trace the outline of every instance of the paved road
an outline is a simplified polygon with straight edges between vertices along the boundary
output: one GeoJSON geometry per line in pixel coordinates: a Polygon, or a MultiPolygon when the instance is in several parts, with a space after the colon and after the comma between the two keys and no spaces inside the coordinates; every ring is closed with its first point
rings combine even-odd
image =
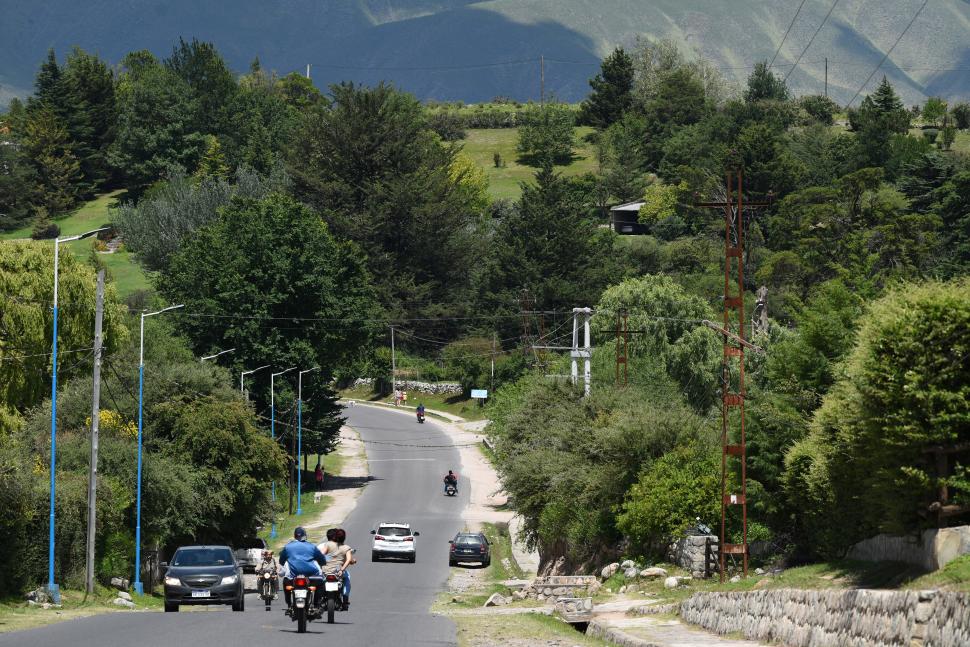
{"type": "Polygon", "coordinates": [[[467,487],[455,498],[445,497],[441,491],[441,474],[459,467],[458,453],[454,448],[438,449],[378,444],[384,442],[418,445],[448,445],[450,440],[432,420],[418,426],[412,414],[361,406],[347,409],[348,423],[359,431],[365,443],[373,480],[367,485],[345,526],[350,546],[358,547],[359,564],[352,569],[351,610],[337,615],[337,623],[311,622],[306,635],[296,635],[296,624],[283,615],[282,600],[276,602],[271,612],[265,612],[255,594],[247,596],[246,613],[232,613],[228,607],[207,607],[176,614],[154,613],[115,613],[68,621],[24,632],[0,634],[0,647],[102,647],[106,646],[183,647],[226,645],[256,645],[261,646],[338,644],[349,646],[456,645],[456,632],[453,623],[428,611],[436,594],[443,589],[448,575],[447,542],[461,527],[460,514],[468,499],[467,487]],[[370,531],[379,521],[407,521],[421,533],[417,545],[417,563],[370,562],[370,531]]]}

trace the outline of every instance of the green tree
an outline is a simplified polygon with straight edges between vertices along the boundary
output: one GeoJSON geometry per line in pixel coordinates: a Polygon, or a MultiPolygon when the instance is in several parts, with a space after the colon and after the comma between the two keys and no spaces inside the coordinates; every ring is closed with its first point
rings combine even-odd
{"type": "Polygon", "coordinates": [[[192,128],[193,111],[190,87],[181,78],[163,66],[148,52],[134,52],[125,57],[116,90],[118,99],[118,123],[117,136],[110,150],[110,161],[122,173],[128,190],[139,193],[167,173],[176,169],[194,169],[203,150],[204,136],[192,128]]]}
{"type": "MultiPolygon", "coordinates": [[[[358,247],[335,239],[316,213],[288,197],[276,193],[262,200],[236,198],[220,212],[218,219],[196,230],[173,257],[158,283],[161,294],[202,316],[183,319],[181,325],[199,354],[215,348],[236,348],[233,358],[240,366],[275,365],[321,366],[320,376],[313,379],[328,383],[339,363],[354,357],[362,346],[370,341],[371,326],[365,323],[377,314],[374,293],[358,247]],[[298,321],[292,326],[278,327],[274,321],[298,321]],[[333,326],[334,321],[356,322],[350,326],[333,326]]],[[[304,413],[305,423],[334,437],[341,426],[333,394],[322,394],[304,413]]],[[[259,390],[259,402],[268,404],[267,392],[259,390]]]]}
{"type": "MultiPolygon", "coordinates": [[[[0,329],[5,331],[0,350],[0,406],[22,412],[40,403],[49,389],[52,316],[50,305],[53,300],[53,249],[51,243],[14,241],[0,245],[0,291],[5,305],[0,314],[0,329]]],[[[59,377],[67,380],[79,370],[77,358],[66,353],[75,353],[92,345],[94,318],[95,276],[92,268],[77,260],[67,249],[61,248],[59,262],[59,298],[62,306],[59,312],[59,353],[65,353],[59,363],[59,377]]],[[[127,336],[122,307],[118,302],[114,289],[109,285],[106,291],[104,334],[106,353],[110,355],[125,342],[127,336]]]]}
{"type": "Polygon", "coordinates": [[[73,151],[78,160],[84,183],[79,189],[84,196],[91,196],[110,180],[113,172],[108,163],[108,150],[114,139],[117,115],[113,73],[106,63],[96,55],[87,53],[75,47],[67,58],[63,67],[62,80],[69,107],[64,120],[73,144],[73,151]]]}
{"type": "Polygon", "coordinates": [[[482,203],[468,172],[455,173],[458,147],[441,141],[427,126],[425,111],[414,97],[383,84],[370,88],[346,84],[332,86],[333,109],[314,108],[304,119],[288,156],[288,168],[293,178],[296,196],[318,209],[336,235],[353,240],[364,249],[371,274],[379,277],[380,301],[396,316],[460,315],[468,305],[469,274],[456,275],[455,267],[472,267],[479,252],[473,242],[484,214],[478,210],[482,203]]]}
{"type": "Polygon", "coordinates": [[[34,205],[40,202],[40,183],[35,169],[15,146],[0,145],[0,230],[11,230],[23,225],[34,214],[34,205]]]}
{"type": "Polygon", "coordinates": [[[703,523],[712,524],[720,517],[720,468],[718,454],[710,447],[685,446],[676,448],[657,459],[644,471],[625,497],[616,525],[632,543],[647,554],[664,556],[670,540],[680,538],[699,516],[703,523]]]}
{"type": "Polygon", "coordinates": [[[810,95],[801,97],[798,101],[799,105],[815,120],[824,125],[830,126],[834,124],[834,116],[839,110],[839,105],[827,96],[821,95],[810,95]]]}
{"type": "Polygon", "coordinates": [[[921,111],[924,124],[939,127],[943,125],[943,119],[946,115],[948,110],[946,102],[939,97],[929,97],[926,101],[921,111]]]}
{"type": "Polygon", "coordinates": [[[546,164],[567,164],[573,155],[574,137],[573,131],[574,123],[573,111],[564,104],[550,102],[541,106],[531,105],[526,109],[518,134],[517,152],[530,165],[540,167],[546,164]]]}
{"type": "Polygon", "coordinates": [[[605,149],[603,164],[603,181],[610,196],[621,202],[631,201],[641,197],[647,181],[642,143],[645,136],[645,124],[642,118],[632,113],[628,113],[608,128],[603,134],[601,139],[605,149]]]}
{"type": "Polygon", "coordinates": [[[76,204],[78,189],[82,175],[79,163],[73,152],[73,146],[66,128],[53,110],[42,103],[42,107],[30,111],[21,141],[22,153],[33,165],[39,184],[37,195],[41,205],[51,214],[59,214],[68,210],[76,204]]]}
{"type": "Polygon", "coordinates": [[[970,171],[964,170],[956,174],[932,193],[935,200],[933,209],[942,220],[942,236],[940,249],[942,253],[941,267],[945,276],[952,277],[970,274],[970,171]]]}
{"type": "Polygon", "coordinates": [[[633,99],[632,91],[634,78],[633,60],[622,47],[618,47],[606,58],[602,61],[600,72],[588,82],[593,92],[582,102],[579,119],[580,123],[602,129],[607,128],[622,118],[623,114],[632,107],[633,99]]]}
{"type": "Polygon", "coordinates": [[[885,76],[876,91],[863,99],[859,109],[854,115],[850,112],[850,122],[855,122],[854,128],[857,132],[858,141],[860,145],[861,166],[882,166],[890,157],[890,139],[893,134],[907,134],[911,117],[885,76]]]}
{"type": "Polygon", "coordinates": [[[749,75],[743,97],[746,102],[751,103],[759,101],[776,101],[783,102],[789,100],[790,95],[785,81],[777,76],[768,68],[767,61],[756,62],[753,72],[749,75]]]}
{"type": "Polygon", "coordinates": [[[227,163],[219,141],[217,137],[209,134],[206,138],[206,147],[195,173],[195,177],[200,180],[205,179],[220,179],[224,180],[228,178],[230,174],[230,169],[227,163]]]}
{"type": "Polygon", "coordinates": [[[810,530],[805,543],[824,555],[835,554],[853,542],[879,532],[902,533],[933,524],[937,520],[928,504],[938,500],[938,486],[948,483],[951,503],[965,507],[970,501],[970,489],[963,475],[970,409],[970,364],[960,360],[970,354],[970,283],[963,279],[952,282],[901,286],[870,306],[859,330],[857,343],[846,361],[843,376],[826,396],[812,423],[811,437],[791,450],[786,461],[791,495],[802,526],[810,530]],[[949,450],[951,473],[939,473],[925,450],[936,446],[949,450]],[[806,485],[814,494],[809,501],[796,488],[806,485]],[[825,519],[824,527],[811,528],[814,522],[825,519]],[[826,532],[826,528],[839,528],[838,533],[826,532]]]}
{"type": "Polygon", "coordinates": [[[189,42],[180,38],[170,57],[164,60],[164,66],[185,83],[188,93],[190,111],[188,127],[193,131],[221,136],[231,134],[231,107],[238,90],[235,78],[212,43],[200,41],[194,38],[189,42]]]}

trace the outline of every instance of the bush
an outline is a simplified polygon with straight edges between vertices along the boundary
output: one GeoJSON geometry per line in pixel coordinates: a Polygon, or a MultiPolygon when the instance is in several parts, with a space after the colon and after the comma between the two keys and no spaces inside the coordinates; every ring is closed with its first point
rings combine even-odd
{"type": "Polygon", "coordinates": [[[834,115],[839,111],[839,106],[831,99],[823,95],[813,95],[802,97],[798,102],[800,106],[815,120],[825,125],[832,125],[834,122],[834,115]]]}
{"type": "Polygon", "coordinates": [[[925,139],[931,144],[935,143],[938,135],[939,134],[939,130],[935,128],[927,128],[922,130],[922,134],[925,139]]]}
{"type": "Polygon", "coordinates": [[[429,117],[429,127],[441,137],[444,141],[456,141],[465,139],[466,135],[462,120],[456,113],[448,111],[432,111],[429,117]]]}
{"type": "Polygon", "coordinates": [[[60,227],[50,219],[46,212],[42,210],[37,217],[30,237],[35,240],[43,240],[57,238],[60,234],[60,227]]]}
{"type": "Polygon", "coordinates": [[[530,106],[526,112],[524,124],[520,127],[517,150],[527,163],[536,167],[548,164],[565,164],[570,161],[573,153],[574,139],[573,128],[575,119],[574,111],[564,104],[549,103],[542,106],[530,106]]]}
{"type": "Polygon", "coordinates": [[[720,463],[718,453],[711,448],[692,445],[679,447],[657,459],[643,472],[627,494],[622,505],[622,511],[617,518],[617,526],[644,555],[662,556],[665,548],[670,541],[682,537],[686,529],[699,517],[702,522],[712,525],[720,516],[720,463]]]}

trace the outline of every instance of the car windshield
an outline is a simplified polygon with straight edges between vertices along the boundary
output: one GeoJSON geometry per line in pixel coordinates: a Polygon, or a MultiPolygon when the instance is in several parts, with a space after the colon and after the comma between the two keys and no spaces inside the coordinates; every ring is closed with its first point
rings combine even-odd
{"type": "Polygon", "coordinates": [[[379,527],[377,534],[384,536],[401,537],[411,536],[411,531],[407,528],[389,526],[379,527]]]}
{"type": "Polygon", "coordinates": [[[231,550],[224,548],[195,548],[193,549],[179,549],[176,553],[172,561],[172,566],[220,566],[231,565],[233,561],[231,550]]]}
{"type": "Polygon", "coordinates": [[[478,545],[482,543],[480,538],[476,536],[459,536],[456,543],[459,545],[478,545]]]}

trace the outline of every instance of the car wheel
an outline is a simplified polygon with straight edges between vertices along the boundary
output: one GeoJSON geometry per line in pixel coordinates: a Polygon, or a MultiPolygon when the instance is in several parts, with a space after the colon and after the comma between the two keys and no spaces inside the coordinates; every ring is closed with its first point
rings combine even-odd
{"type": "Polygon", "coordinates": [[[235,612],[243,612],[245,607],[245,599],[244,595],[241,591],[236,601],[232,603],[232,610],[235,612]]]}
{"type": "Polygon", "coordinates": [[[455,567],[457,566],[457,562],[453,561],[454,560],[449,560],[449,567],[455,567]]]}
{"type": "Polygon", "coordinates": [[[164,612],[179,612],[179,603],[174,603],[164,602],[164,612]]]}
{"type": "Polygon", "coordinates": [[[379,554],[376,552],[372,552],[372,562],[376,562],[379,561],[379,554]]]}
{"type": "Polygon", "coordinates": [[[413,554],[409,556],[409,562],[411,563],[415,563],[416,559],[416,554],[413,554]]]}
{"type": "Polygon", "coordinates": [[[491,561],[490,556],[488,557],[487,557],[483,563],[484,566],[486,567],[490,566],[491,561]]]}

